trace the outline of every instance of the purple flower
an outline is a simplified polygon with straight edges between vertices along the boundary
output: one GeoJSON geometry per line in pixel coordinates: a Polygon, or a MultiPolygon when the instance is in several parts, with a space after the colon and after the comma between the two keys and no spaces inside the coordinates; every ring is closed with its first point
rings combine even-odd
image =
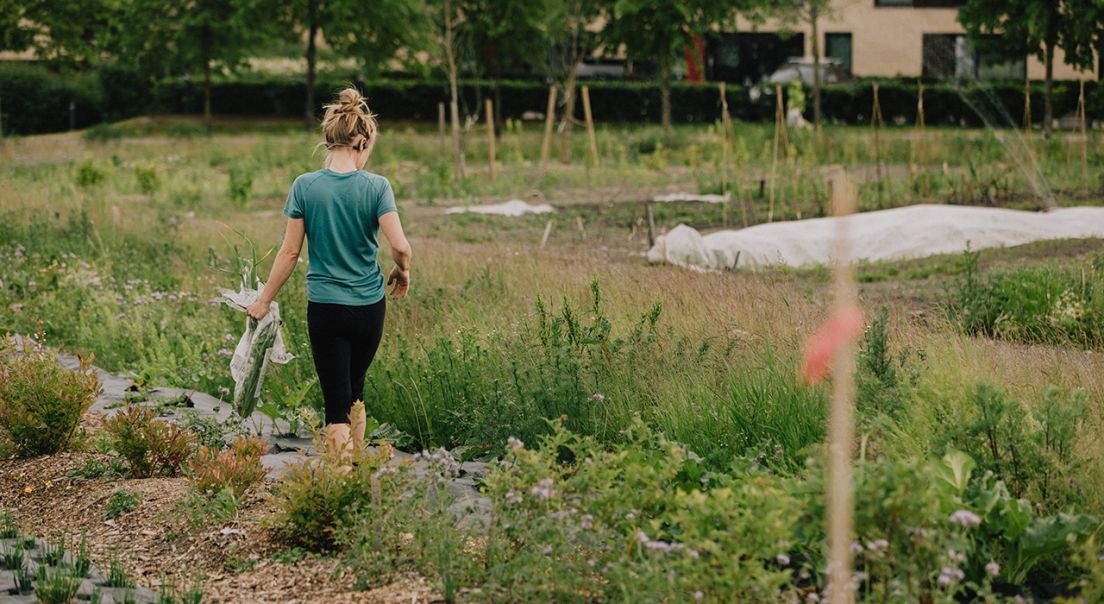
{"type": "Polygon", "coordinates": [[[873,541],[866,544],[866,548],[870,551],[877,552],[886,549],[888,546],[888,541],[884,539],[878,539],[873,541]]]}
{"type": "Polygon", "coordinates": [[[781,553],[776,556],[777,563],[783,566],[788,566],[790,563],[790,558],[786,553],[781,553]]]}
{"type": "Polygon", "coordinates": [[[539,499],[546,500],[551,498],[554,496],[555,492],[553,488],[553,482],[551,478],[546,478],[539,481],[537,485],[531,488],[531,494],[539,499]]]}
{"type": "Polygon", "coordinates": [[[521,440],[512,436],[507,439],[507,447],[511,453],[516,453],[524,448],[524,444],[521,440]]]}
{"type": "Polygon", "coordinates": [[[215,353],[219,356],[226,357],[230,357],[233,353],[229,349],[223,348],[221,348],[215,353]]]}
{"type": "Polygon", "coordinates": [[[594,393],[591,398],[594,402],[598,402],[599,403],[604,402],[605,398],[605,395],[601,393],[594,393]]]}
{"type": "Polygon", "coordinates": [[[700,591],[695,591],[693,595],[695,601],[702,601],[704,598],[704,594],[703,592],[699,590],[700,591]]]}
{"type": "Polygon", "coordinates": [[[961,509],[953,513],[949,518],[950,523],[959,525],[965,527],[977,527],[981,522],[980,517],[972,511],[961,509]]]}
{"type": "Polygon", "coordinates": [[[857,554],[862,553],[863,549],[862,544],[856,541],[850,545],[850,550],[852,554],[857,554]]]}
{"type": "Polygon", "coordinates": [[[994,561],[990,561],[985,565],[986,572],[989,576],[994,578],[998,576],[1000,572],[1000,565],[994,561]]]}
{"type": "Polygon", "coordinates": [[[588,566],[592,568],[595,567],[596,563],[596,560],[592,559],[589,559],[587,562],[588,566]]]}
{"type": "Polygon", "coordinates": [[[593,528],[593,516],[590,514],[584,514],[581,519],[580,525],[582,529],[589,530],[593,528]]]}
{"type": "Polygon", "coordinates": [[[544,546],[543,551],[544,555],[549,555],[552,553],[553,549],[551,546],[544,546]]]}

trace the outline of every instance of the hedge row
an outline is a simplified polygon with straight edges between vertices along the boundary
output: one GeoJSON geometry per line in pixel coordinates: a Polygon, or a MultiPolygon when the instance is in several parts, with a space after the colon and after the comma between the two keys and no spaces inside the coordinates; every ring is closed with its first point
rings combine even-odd
{"type": "MultiPolygon", "coordinates": [[[[0,65],[0,96],[6,131],[23,134],[64,130],[69,126],[69,102],[74,102],[76,128],[145,113],[201,113],[203,88],[195,80],[184,78],[153,83],[133,72],[112,66],[79,76],[59,75],[33,65],[0,65]]],[[[1024,105],[1022,83],[990,83],[958,90],[948,83],[933,83],[925,87],[925,122],[934,125],[1019,125],[1024,105]]],[[[302,79],[254,76],[216,81],[212,89],[213,110],[218,114],[301,116],[305,94],[302,79]]],[[[437,120],[438,103],[448,96],[445,81],[382,79],[352,82],[364,89],[371,105],[386,120],[437,120]]],[[[655,82],[626,81],[589,81],[594,118],[600,122],[659,122],[661,109],[660,92],[655,82]]],[[[823,112],[828,120],[851,124],[869,122],[872,105],[872,87],[869,80],[852,84],[826,86],[823,95],[823,112]]],[[[719,115],[719,97],[715,85],[676,83],[672,91],[673,120],[685,123],[713,122],[719,115]]],[[[499,93],[502,115],[518,117],[527,111],[543,111],[547,101],[547,85],[541,81],[501,81],[499,93]]],[[[914,80],[880,80],[879,100],[886,122],[915,122],[916,85],[914,80]]],[[[735,119],[750,121],[771,120],[775,99],[767,93],[753,101],[745,88],[733,84],[727,87],[728,103],[735,119]]],[[[482,105],[482,98],[494,94],[492,81],[470,80],[461,84],[461,112],[475,114],[482,105]]],[[[1055,86],[1055,115],[1061,116],[1077,110],[1077,83],[1059,82],[1055,86]]],[[[1104,88],[1093,81],[1087,85],[1089,119],[1104,117],[1104,88]]],[[[318,98],[323,101],[351,80],[323,75],[318,82],[318,98]]],[[[1041,123],[1044,109],[1042,84],[1032,84],[1033,120],[1041,123]]]]}

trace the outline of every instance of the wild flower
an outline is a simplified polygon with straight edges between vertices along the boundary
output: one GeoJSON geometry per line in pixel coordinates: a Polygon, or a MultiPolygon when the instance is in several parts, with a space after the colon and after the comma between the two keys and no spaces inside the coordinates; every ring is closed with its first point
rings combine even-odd
{"type": "Polygon", "coordinates": [[[507,448],[510,452],[515,454],[524,448],[524,444],[521,440],[511,436],[507,440],[507,448]]]}
{"type": "Polygon", "coordinates": [[[884,539],[878,539],[873,541],[866,544],[866,548],[870,551],[875,552],[881,551],[887,549],[888,545],[888,541],[884,539]]]}
{"type": "Polygon", "coordinates": [[[550,546],[544,546],[543,551],[544,555],[551,555],[553,548],[550,546]]]}
{"type": "Polygon", "coordinates": [[[980,525],[981,521],[980,517],[972,511],[961,509],[953,513],[948,519],[950,523],[959,525],[965,527],[975,527],[980,525]]]}
{"type": "Polygon", "coordinates": [[[625,515],[625,519],[630,522],[634,520],[635,518],[635,513],[630,511],[631,512],[626,513],[625,515]]]}
{"type": "Polygon", "coordinates": [[[862,544],[856,541],[850,545],[850,550],[852,554],[857,554],[862,553],[863,549],[862,544]]]}
{"type": "Polygon", "coordinates": [[[779,553],[775,558],[777,563],[783,566],[788,566],[790,563],[790,558],[787,554],[783,553],[779,553]]]}
{"type": "Polygon", "coordinates": [[[965,574],[960,568],[946,566],[941,569],[941,572],[937,580],[938,584],[942,587],[947,587],[965,578],[965,574]]]}
{"type": "Polygon", "coordinates": [[[994,578],[998,576],[1000,572],[1000,565],[996,562],[992,560],[986,564],[985,568],[986,572],[989,576],[994,578]]]}
{"type": "Polygon", "coordinates": [[[507,505],[519,505],[522,501],[522,495],[514,490],[509,490],[505,497],[507,505]]]}
{"type": "Polygon", "coordinates": [[[17,244],[15,251],[15,256],[18,258],[24,258],[26,255],[26,248],[21,244],[17,244]]]}
{"type": "Polygon", "coordinates": [[[596,393],[591,396],[593,401],[599,403],[604,402],[605,398],[605,395],[601,393],[596,393]]]}
{"type": "Polygon", "coordinates": [[[693,595],[695,601],[702,601],[704,598],[704,594],[703,592],[699,590],[700,591],[695,591],[693,595]]]}
{"type": "Polygon", "coordinates": [[[668,553],[680,550],[684,547],[683,544],[675,542],[668,542],[660,540],[652,540],[642,531],[638,531],[636,535],[638,542],[642,544],[646,549],[662,553],[668,553]]]}
{"type": "Polygon", "coordinates": [[[698,559],[700,558],[700,554],[697,550],[693,549],[688,549],[687,551],[689,556],[694,559],[698,559]]]}
{"type": "MultiPolygon", "coordinates": [[[[585,514],[581,517],[580,524],[581,528],[588,530],[593,529],[593,516],[590,514],[585,514]]],[[[506,496],[509,497],[509,494],[506,496]]]]}
{"type": "Polygon", "coordinates": [[[550,478],[544,478],[538,482],[538,484],[531,488],[531,494],[538,499],[545,500],[551,499],[555,494],[553,486],[553,480],[550,478]]]}
{"type": "Polygon", "coordinates": [[[228,349],[224,348],[220,348],[216,353],[218,356],[225,357],[229,357],[233,355],[233,352],[228,349]]]}

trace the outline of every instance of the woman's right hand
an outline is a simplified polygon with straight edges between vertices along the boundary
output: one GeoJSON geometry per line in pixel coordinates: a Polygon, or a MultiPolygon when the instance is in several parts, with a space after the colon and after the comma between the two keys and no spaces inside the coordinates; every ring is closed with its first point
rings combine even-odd
{"type": "Polygon", "coordinates": [[[397,299],[403,298],[408,292],[410,284],[410,274],[409,269],[403,271],[397,264],[391,271],[387,280],[387,285],[394,285],[391,294],[392,298],[397,299]]]}

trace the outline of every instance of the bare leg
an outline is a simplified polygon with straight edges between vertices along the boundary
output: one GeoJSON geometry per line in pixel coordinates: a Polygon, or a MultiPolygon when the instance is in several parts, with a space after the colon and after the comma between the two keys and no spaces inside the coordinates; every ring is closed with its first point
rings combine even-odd
{"type": "Polygon", "coordinates": [[[354,450],[355,451],[363,450],[366,426],[366,415],[364,403],[358,399],[352,406],[349,418],[349,429],[354,450]]]}
{"type": "Polygon", "coordinates": [[[350,438],[350,428],[349,424],[331,424],[327,426],[326,446],[329,452],[336,453],[339,458],[346,461],[351,457],[350,438]]]}

